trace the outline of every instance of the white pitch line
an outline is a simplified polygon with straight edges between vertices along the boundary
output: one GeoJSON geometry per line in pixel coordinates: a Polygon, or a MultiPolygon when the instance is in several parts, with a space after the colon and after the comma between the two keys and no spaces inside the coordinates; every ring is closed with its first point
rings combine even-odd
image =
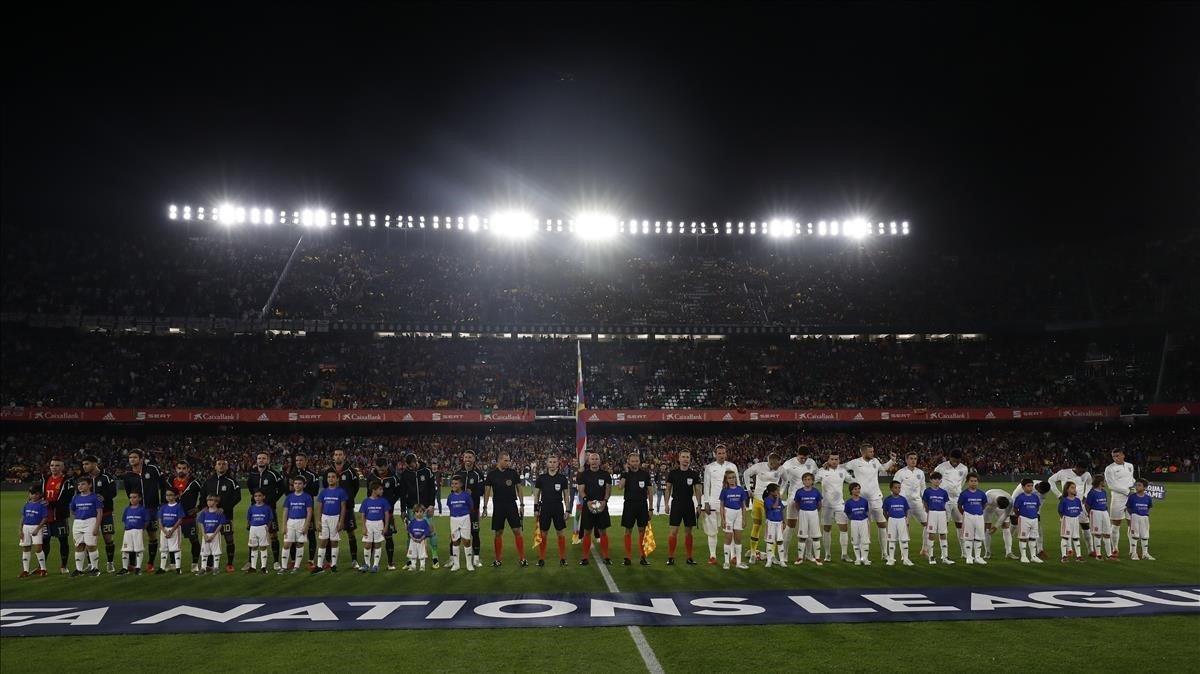
{"type": "MultiPolygon", "coordinates": [[[[631,624],[627,628],[647,669],[650,674],[663,674],[664,670],[639,627],[631,624]]],[[[594,555],[593,562],[599,569],[609,591],[617,594],[620,590],[603,561],[598,555],[594,555]]]]}

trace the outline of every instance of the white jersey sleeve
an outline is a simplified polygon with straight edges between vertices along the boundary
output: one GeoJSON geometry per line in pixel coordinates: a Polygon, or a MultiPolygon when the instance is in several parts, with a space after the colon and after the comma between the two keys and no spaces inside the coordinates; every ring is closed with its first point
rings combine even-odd
{"type": "Polygon", "coordinates": [[[1051,491],[1057,497],[1061,498],[1062,494],[1062,488],[1067,483],[1073,481],[1074,471],[1070,469],[1062,469],[1050,476],[1047,480],[1050,486],[1051,491]]]}
{"type": "Polygon", "coordinates": [[[743,475],[743,486],[748,490],[753,491],[758,476],[769,468],[768,462],[758,462],[747,468],[743,475]]]}
{"type": "Polygon", "coordinates": [[[1113,493],[1127,496],[1130,492],[1134,483],[1132,464],[1127,462],[1120,464],[1114,462],[1107,466],[1104,473],[1105,481],[1113,493]]]}
{"type": "Polygon", "coordinates": [[[968,471],[965,463],[959,463],[958,466],[954,466],[947,460],[938,465],[934,470],[942,475],[942,487],[946,489],[948,493],[951,497],[957,497],[965,487],[965,482],[968,471]]]}

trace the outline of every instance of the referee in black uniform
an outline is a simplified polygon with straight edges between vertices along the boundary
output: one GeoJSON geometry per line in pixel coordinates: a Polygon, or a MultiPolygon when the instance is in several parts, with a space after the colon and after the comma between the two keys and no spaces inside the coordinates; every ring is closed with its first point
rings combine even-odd
{"type": "Polygon", "coordinates": [[[587,456],[587,466],[577,475],[576,482],[580,487],[584,507],[582,513],[580,531],[583,549],[580,565],[588,566],[592,534],[599,540],[600,551],[604,564],[611,565],[607,530],[612,524],[607,504],[611,491],[612,476],[600,466],[600,455],[596,452],[589,452],[587,456]],[[592,512],[592,503],[600,503],[599,512],[592,512]]]}
{"type": "Polygon", "coordinates": [[[693,537],[692,530],[696,524],[697,516],[702,498],[700,473],[690,466],[691,457],[689,452],[681,451],[678,456],[679,467],[670,471],[667,477],[667,510],[669,525],[667,566],[674,565],[674,554],[676,549],[678,529],[681,524],[685,527],[685,548],[688,556],[686,561],[688,565],[695,565],[692,555],[693,547],[693,537]]]}
{"type": "Polygon", "coordinates": [[[535,513],[542,539],[539,548],[539,556],[538,567],[544,567],[549,528],[553,525],[556,530],[560,562],[560,566],[566,566],[565,552],[566,546],[563,532],[566,526],[565,513],[569,506],[570,492],[570,483],[566,476],[559,471],[559,457],[551,454],[546,460],[547,472],[537,476],[534,482],[534,491],[535,513]]]}
{"type": "Polygon", "coordinates": [[[525,554],[522,530],[522,520],[524,516],[524,507],[519,474],[510,466],[511,458],[509,452],[500,452],[496,468],[489,472],[485,480],[486,490],[483,498],[482,515],[486,517],[489,499],[494,499],[494,511],[492,519],[492,529],[495,535],[493,568],[501,566],[503,545],[502,534],[506,523],[512,529],[521,567],[528,566],[525,554]]]}
{"type": "Polygon", "coordinates": [[[643,552],[646,525],[650,522],[650,513],[653,507],[652,480],[650,473],[640,466],[640,454],[632,453],[627,457],[627,471],[620,476],[624,499],[621,526],[625,529],[624,538],[625,557],[623,563],[626,567],[631,565],[632,528],[636,525],[639,531],[638,551],[640,559],[639,564],[646,567],[650,564],[643,552]]]}

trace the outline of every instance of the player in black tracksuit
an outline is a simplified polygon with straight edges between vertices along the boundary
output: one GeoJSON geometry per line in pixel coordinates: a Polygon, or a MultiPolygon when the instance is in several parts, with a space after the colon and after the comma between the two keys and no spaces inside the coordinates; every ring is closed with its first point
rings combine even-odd
{"type": "Polygon", "coordinates": [[[190,463],[185,460],[176,461],[176,476],[171,480],[170,488],[174,490],[177,496],[177,501],[181,506],[185,514],[180,525],[180,532],[190,542],[193,572],[198,569],[200,558],[200,545],[195,522],[195,516],[201,508],[200,499],[202,488],[200,482],[193,477],[190,467],[190,463]]]}
{"type": "Polygon", "coordinates": [[[486,487],[484,472],[475,466],[476,457],[473,451],[467,450],[463,455],[462,460],[463,466],[453,474],[452,479],[456,477],[462,481],[463,487],[472,497],[473,508],[470,516],[472,536],[472,553],[475,558],[475,564],[479,564],[480,547],[481,543],[479,510],[486,487]]]}
{"type": "MultiPolygon", "coordinates": [[[[321,478],[314,472],[308,469],[308,456],[303,453],[294,454],[295,471],[293,475],[287,476],[289,485],[291,478],[298,477],[304,480],[304,491],[313,498],[315,503],[321,487],[321,478]]],[[[307,533],[308,541],[307,552],[308,560],[311,566],[314,561],[317,549],[316,521],[319,515],[316,504],[313,512],[318,514],[310,519],[309,528],[307,533]]]]}
{"type": "MultiPolygon", "coordinates": [[[[382,497],[388,501],[389,512],[394,509],[396,502],[402,500],[402,488],[400,480],[390,468],[387,459],[379,458],[375,464],[375,470],[369,479],[380,481],[383,487],[382,497]]],[[[395,570],[394,557],[395,544],[394,535],[397,530],[394,516],[390,521],[390,525],[384,532],[386,550],[389,570],[395,570]]]]}
{"type": "Polygon", "coordinates": [[[111,476],[101,470],[98,457],[90,455],[82,460],[83,474],[92,479],[94,492],[103,498],[103,508],[101,524],[101,530],[105,543],[108,572],[112,573],[114,569],[115,545],[113,539],[114,532],[113,519],[113,513],[115,498],[117,494],[117,485],[111,476]]]}
{"type": "Polygon", "coordinates": [[[148,570],[153,570],[154,560],[158,559],[158,525],[157,510],[165,500],[166,481],[156,466],[143,460],[145,456],[141,450],[131,449],[128,455],[130,469],[123,475],[124,489],[127,496],[135,490],[141,494],[142,504],[147,512],[147,523],[145,535],[148,552],[148,570]]]}
{"type": "MultiPolygon", "coordinates": [[[[49,514],[45,529],[47,536],[58,539],[60,551],[60,573],[67,573],[68,555],[68,529],[70,513],[69,504],[76,494],[75,480],[65,472],[65,463],[59,459],[52,459],[49,464],[50,473],[42,478],[40,486],[49,510],[49,514]]],[[[48,540],[44,540],[44,549],[48,551],[48,540]]]]}
{"type": "Polygon", "coordinates": [[[226,568],[228,572],[232,572],[235,555],[235,543],[232,524],[236,505],[241,501],[242,495],[237,481],[228,470],[228,462],[224,459],[218,459],[215,463],[215,472],[203,483],[201,498],[201,503],[206,503],[208,495],[216,495],[218,499],[218,505],[225,515],[226,523],[222,528],[223,537],[226,544],[226,568]]]}
{"type": "MultiPolygon", "coordinates": [[[[405,456],[404,461],[406,468],[401,475],[401,496],[406,513],[418,503],[425,506],[428,513],[432,513],[437,499],[437,487],[434,473],[428,465],[418,460],[415,454],[410,453],[405,456]]],[[[435,528],[429,538],[433,570],[441,567],[438,554],[438,537],[435,528]]]]}
{"type": "Polygon", "coordinates": [[[336,449],[333,454],[334,464],[329,468],[339,475],[339,485],[348,495],[347,512],[350,516],[345,519],[344,530],[348,534],[350,554],[353,560],[353,568],[358,568],[358,539],[354,533],[356,529],[356,517],[352,516],[356,512],[355,499],[360,487],[360,483],[358,475],[354,468],[346,461],[346,452],[342,449],[336,449]]]}
{"type": "Polygon", "coordinates": [[[246,480],[247,492],[252,502],[255,491],[261,489],[265,497],[265,503],[271,507],[272,512],[277,514],[268,525],[268,531],[272,537],[271,544],[272,552],[276,565],[280,565],[282,561],[278,532],[277,501],[287,490],[283,476],[278,472],[272,469],[269,464],[270,458],[267,452],[263,451],[256,454],[256,466],[249,471],[246,480]]]}

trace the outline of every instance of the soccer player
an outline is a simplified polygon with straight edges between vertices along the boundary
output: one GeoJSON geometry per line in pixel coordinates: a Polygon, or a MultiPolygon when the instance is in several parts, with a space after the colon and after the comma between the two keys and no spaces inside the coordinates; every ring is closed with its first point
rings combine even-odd
{"type": "Polygon", "coordinates": [[[141,570],[142,556],[145,551],[146,530],[148,523],[148,511],[141,503],[141,494],[135,491],[129,494],[129,505],[124,509],[122,519],[123,525],[122,546],[123,566],[117,573],[123,575],[130,573],[140,576],[141,570]]]}
{"type": "Polygon", "coordinates": [[[304,550],[308,532],[312,529],[311,522],[314,512],[314,499],[308,492],[308,480],[298,471],[292,478],[292,490],[285,499],[284,504],[286,515],[284,543],[286,547],[286,554],[283,566],[278,573],[286,573],[290,561],[293,560],[291,573],[298,573],[301,569],[301,565],[304,560],[304,550]]]}
{"type": "MultiPolygon", "coordinates": [[[[187,512],[178,499],[178,493],[174,486],[168,486],[165,493],[166,501],[158,510],[160,545],[160,563],[155,572],[156,576],[165,574],[172,566],[178,575],[182,573],[181,546],[181,530],[187,512]]],[[[193,547],[193,555],[198,561],[199,555],[198,540],[193,547]]],[[[191,536],[195,538],[195,527],[193,518],[191,536]]],[[[198,563],[193,563],[193,572],[198,572],[198,563]]]]}
{"type": "MultiPolygon", "coordinates": [[[[965,487],[969,469],[962,461],[963,456],[961,450],[954,449],[949,452],[947,459],[935,467],[935,471],[942,475],[942,486],[947,492],[950,504],[957,504],[958,498],[965,487]]],[[[961,555],[964,559],[968,558],[970,546],[966,545],[963,536],[963,523],[964,519],[962,511],[955,505],[948,509],[948,517],[954,522],[961,555]]]]}
{"type": "Polygon", "coordinates": [[[48,514],[45,535],[58,539],[60,552],[60,573],[66,574],[68,565],[68,547],[67,535],[71,501],[76,493],[75,480],[65,473],[65,463],[60,459],[54,458],[49,463],[49,474],[43,477],[40,488],[48,508],[48,514]]]}
{"type": "Polygon", "coordinates": [[[129,466],[123,477],[124,488],[127,495],[135,491],[141,494],[143,504],[147,511],[148,557],[147,572],[153,572],[158,550],[157,509],[164,500],[166,483],[157,467],[145,459],[143,452],[138,449],[131,449],[127,455],[129,466]]]}
{"type": "MultiPolygon", "coordinates": [[[[315,505],[321,486],[321,477],[310,469],[307,455],[301,452],[294,455],[295,471],[295,476],[303,478],[305,485],[304,492],[309,495],[315,505]]],[[[317,536],[316,531],[317,525],[315,516],[310,518],[308,527],[307,536],[308,549],[307,549],[309,568],[315,568],[315,556],[317,552],[317,536]]],[[[305,547],[301,545],[301,550],[305,547]]]]}
{"type": "Polygon", "coordinates": [[[948,492],[941,487],[942,477],[940,473],[935,471],[930,476],[930,486],[923,491],[922,500],[927,513],[928,523],[926,529],[929,553],[929,564],[936,564],[937,560],[933,550],[934,540],[938,541],[942,554],[943,564],[951,565],[955,564],[950,558],[947,536],[948,530],[946,507],[950,500],[948,492]]]}
{"type": "Polygon", "coordinates": [[[21,524],[19,528],[19,544],[21,551],[23,569],[19,575],[20,579],[31,575],[30,571],[31,553],[36,556],[39,568],[32,575],[46,576],[46,558],[43,548],[43,529],[49,517],[49,509],[43,499],[41,487],[33,486],[28,489],[27,503],[23,507],[21,524]]]}
{"type": "Polygon", "coordinates": [[[900,549],[901,562],[906,566],[914,566],[909,557],[909,541],[908,520],[910,509],[907,497],[902,495],[902,483],[898,480],[893,480],[890,484],[891,494],[883,500],[883,505],[887,518],[887,527],[886,534],[887,546],[884,551],[885,565],[894,566],[896,559],[896,546],[900,549]]]}
{"type": "Polygon", "coordinates": [[[883,497],[879,484],[879,475],[893,470],[896,464],[896,454],[891,454],[888,463],[882,464],[875,456],[875,449],[870,443],[865,443],[860,446],[860,458],[848,462],[845,467],[847,471],[854,480],[860,484],[862,496],[869,501],[872,520],[876,522],[881,547],[886,547],[886,519],[883,507],[883,497]]]}
{"type": "Polygon", "coordinates": [[[724,487],[724,476],[726,472],[731,471],[738,472],[737,466],[733,463],[726,460],[727,456],[727,447],[719,442],[714,449],[714,461],[705,466],[703,474],[704,482],[703,488],[704,500],[704,529],[707,536],[710,555],[708,564],[713,565],[717,564],[716,553],[718,538],[720,534],[720,494],[724,487]]]}
{"type": "Polygon", "coordinates": [[[767,456],[767,461],[754,463],[745,471],[743,481],[751,490],[753,497],[751,517],[750,542],[750,549],[747,555],[747,561],[752,562],[762,557],[759,547],[759,541],[761,536],[765,518],[765,510],[762,498],[768,484],[779,484],[785,481],[785,471],[781,464],[781,457],[776,453],[772,452],[767,456]]]}
{"type": "MultiPolygon", "coordinates": [[[[820,484],[821,480],[815,461],[811,457],[812,452],[806,444],[799,444],[795,456],[782,463],[782,474],[780,483],[782,497],[785,502],[785,518],[784,537],[780,561],[785,565],[790,550],[791,540],[795,537],[797,525],[797,512],[795,503],[791,497],[803,484],[803,477],[807,472],[817,475],[816,482],[820,484]]],[[[841,492],[843,484],[839,483],[837,504],[842,502],[841,492]]],[[[830,548],[826,540],[826,556],[830,548]]],[[[802,556],[805,550],[801,550],[802,556]]]]}
{"type": "Polygon", "coordinates": [[[1037,542],[1039,534],[1041,498],[1034,491],[1034,480],[1026,478],[1021,482],[1022,492],[1016,496],[1013,502],[1014,513],[1019,516],[1018,533],[1021,563],[1029,563],[1031,556],[1034,563],[1043,563],[1038,556],[1037,542]]]}
{"type": "MultiPolygon", "coordinates": [[[[839,465],[840,455],[836,452],[830,454],[827,460],[815,474],[815,481],[822,493],[820,520],[822,527],[822,544],[825,550],[824,562],[831,561],[832,551],[832,527],[836,524],[839,530],[839,544],[842,562],[852,562],[852,557],[847,554],[849,549],[848,521],[844,509],[844,500],[843,491],[845,484],[851,481],[847,471],[839,465]]],[[[796,523],[795,503],[791,502],[788,511],[789,531],[793,531],[796,523]]]]}
{"type": "Polygon", "coordinates": [[[1013,527],[1017,526],[1017,517],[1012,511],[1013,499],[1022,491],[1019,484],[1013,495],[1002,489],[992,489],[986,490],[985,494],[987,501],[984,512],[983,559],[990,559],[993,533],[997,528],[1001,531],[1005,557],[1009,559],[1018,559],[1011,551],[1013,539],[1012,535],[1013,527]]]}
{"type": "Polygon", "coordinates": [[[730,569],[731,558],[738,569],[750,568],[741,560],[741,537],[744,519],[744,514],[749,508],[749,494],[744,487],[740,486],[736,471],[730,470],[724,475],[724,486],[720,493],[721,512],[720,517],[720,524],[722,529],[726,534],[724,549],[724,570],[730,569]]]}
{"type": "Polygon", "coordinates": [[[91,491],[92,483],[90,478],[83,476],[76,481],[77,494],[71,499],[70,510],[73,518],[72,535],[76,545],[76,570],[70,574],[74,577],[87,573],[93,576],[99,576],[101,572],[99,568],[99,554],[97,550],[97,544],[100,528],[100,517],[103,507],[103,499],[91,491]],[[89,560],[88,571],[85,572],[85,559],[89,560]]]}
{"type": "Polygon", "coordinates": [[[1080,531],[1079,522],[1083,509],[1082,503],[1077,496],[1077,487],[1075,481],[1064,481],[1063,490],[1057,509],[1060,517],[1060,538],[1061,562],[1066,562],[1072,557],[1081,562],[1085,559],[1081,556],[1080,542],[1080,531]]]}
{"type": "MultiPolygon", "coordinates": [[[[101,470],[99,459],[92,454],[84,458],[82,462],[83,474],[91,478],[93,485],[93,492],[101,497],[105,503],[101,521],[101,533],[104,539],[108,574],[114,572],[115,545],[113,538],[114,533],[113,518],[114,502],[117,491],[117,487],[111,476],[101,470]]],[[[153,559],[150,566],[153,568],[153,559]]]]}
{"type": "Polygon", "coordinates": [[[201,550],[202,567],[201,574],[208,572],[212,575],[219,575],[218,566],[222,555],[221,544],[224,530],[228,523],[226,515],[220,507],[220,497],[216,494],[208,494],[206,498],[206,508],[196,515],[196,521],[201,530],[202,543],[201,550]]]}
{"type": "MultiPolygon", "coordinates": [[[[178,460],[175,464],[175,476],[168,487],[175,492],[177,502],[183,513],[176,532],[189,539],[192,563],[191,568],[192,573],[199,573],[200,550],[201,546],[196,530],[195,517],[204,504],[202,498],[203,487],[192,475],[189,463],[185,460],[178,460]]],[[[180,541],[174,541],[174,552],[180,552],[180,541]]],[[[181,560],[176,561],[178,571],[181,560]]],[[[160,527],[164,520],[160,517],[160,527]]]]}
{"type": "Polygon", "coordinates": [[[317,501],[320,505],[321,517],[318,538],[319,551],[317,561],[311,573],[316,574],[326,570],[336,573],[342,533],[344,529],[349,498],[344,488],[339,486],[341,473],[335,468],[331,468],[326,473],[326,487],[319,493],[317,501]]]}
{"type": "Polygon", "coordinates": [[[822,535],[819,514],[823,500],[822,492],[814,487],[814,474],[806,473],[802,478],[801,486],[794,494],[792,500],[796,507],[797,517],[798,550],[795,565],[800,565],[804,562],[807,545],[811,542],[812,548],[812,555],[809,559],[819,566],[823,564],[821,557],[821,539],[822,535]]]}
{"type": "Polygon", "coordinates": [[[360,504],[359,509],[363,516],[363,522],[364,564],[358,568],[362,572],[378,573],[382,546],[393,515],[392,506],[383,495],[384,490],[383,483],[379,480],[372,480],[368,486],[369,497],[360,504]]]}
{"type": "MultiPolygon", "coordinates": [[[[474,503],[470,493],[465,491],[462,477],[456,476],[451,479],[451,491],[446,500],[446,506],[450,516],[450,528],[452,560],[450,571],[460,570],[459,551],[462,550],[467,570],[474,571],[473,556],[470,546],[472,532],[471,513],[475,511],[474,503]]],[[[565,526],[565,520],[559,528],[560,556],[566,555],[561,531],[565,526]]],[[[543,530],[543,543],[541,551],[542,558],[539,562],[539,566],[544,566],[545,530],[543,530]]],[[[565,558],[560,563],[565,566],[565,558]]],[[[564,487],[561,491],[567,491],[564,487]]]]}
{"type": "MultiPolygon", "coordinates": [[[[1111,454],[1113,462],[1106,467],[1104,473],[1105,482],[1108,486],[1110,491],[1109,502],[1109,511],[1113,531],[1110,538],[1112,551],[1109,556],[1113,559],[1119,559],[1119,543],[1122,526],[1128,522],[1126,501],[1134,486],[1134,467],[1129,463],[1125,462],[1125,454],[1120,448],[1112,450],[1111,454]]],[[[1134,549],[1133,532],[1126,526],[1126,530],[1130,550],[1134,549]]]]}
{"type": "Polygon", "coordinates": [[[652,509],[651,478],[650,473],[641,467],[641,456],[632,452],[627,459],[627,470],[621,477],[620,482],[624,498],[621,526],[625,529],[624,538],[625,559],[623,563],[626,567],[631,565],[632,529],[636,524],[639,532],[638,540],[639,564],[647,567],[649,563],[643,552],[645,529],[650,520],[650,513],[652,509]]]}
{"type": "Polygon", "coordinates": [[[849,522],[851,543],[855,554],[854,565],[870,565],[869,553],[870,541],[869,525],[868,521],[870,506],[869,502],[861,496],[861,486],[856,482],[852,482],[849,487],[851,497],[843,503],[843,510],[849,522]]]}
{"type": "Polygon", "coordinates": [[[691,459],[690,452],[685,450],[678,453],[679,467],[673,469],[668,473],[666,490],[667,502],[667,511],[669,527],[667,566],[673,566],[678,537],[679,526],[683,525],[685,529],[685,548],[687,556],[686,561],[687,565],[695,565],[693,558],[693,529],[696,524],[697,514],[702,504],[701,476],[690,464],[691,459]]]}
{"type": "Polygon", "coordinates": [[[491,566],[498,567],[502,566],[503,546],[503,533],[506,523],[512,531],[521,567],[528,566],[525,553],[522,525],[524,514],[524,503],[519,474],[511,466],[511,455],[505,451],[498,453],[496,468],[489,472],[486,477],[482,508],[482,515],[487,516],[489,500],[494,502],[494,510],[492,518],[492,528],[494,535],[494,550],[495,558],[491,566]]]}
{"type": "MultiPolygon", "coordinates": [[[[766,521],[766,533],[765,537],[767,546],[765,567],[770,568],[779,556],[778,545],[783,539],[783,530],[784,508],[780,493],[780,488],[778,484],[771,484],[764,490],[763,498],[766,521]]],[[[780,566],[786,566],[781,562],[780,566]]],[[[802,556],[798,561],[802,561],[802,556]]]]}
{"type": "MultiPolygon", "coordinates": [[[[1076,462],[1072,468],[1063,468],[1052,475],[1045,481],[1056,496],[1061,499],[1065,491],[1066,485],[1070,483],[1076,485],[1076,495],[1083,495],[1091,486],[1092,478],[1086,462],[1081,460],[1076,462]]],[[[1090,525],[1085,519],[1081,524],[1081,528],[1086,531],[1090,525]]],[[[1084,540],[1085,545],[1090,546],[1090,540],[1084,540]]]]}
{"type": "Polygon", "coordinates": [[[611,525],[611,520],[607,505],[612,486],[610,473],[601,467],[599,453],[588,451],[586,467],[578,473],[576,480],[585,506],[581,518],[582,555],[580,565],[588,566],[592,535],[598,540],[603,564],[611,565],[607,530],[611,525]]]}
{"type": "MultiPolygon", "coordinates": [[[[256,464],[249,472],[246,479],[247,492],[252,495],[260,489],[264,495],[264,504],[270,507],[272,515],[266,531],[274,562],[273,566],[276,571],[282,569],[281,560],[278,522],[274,514],[277,510],[278,499],[286,492],[284,477],[270,467],[270,454],[265,451],[259,451],[256,455],[256,464]]],[[[250,555],[250,562],[244,569],[253,570],[254,551],[250,555]]],[[[262,569],[266,573],[266,564],[264,560],[262,569]]]]}
{"type": "Polygon", "coordinates": [[[1110,556],[1116,548],[1111,537],[1112,531],[1108,506],[1108,496],[1104,489],[1105,483],[1104,475],[1093,476],[1093,485],[1087,494],[1084,500],[1085,511],[1088,515],[1090,526],[1089,530],[1092,538],[1091,556],[1097,559],[1104,559],[1105,554],[1110,556]],[[1102,551],[1101,546],[1105,548],[1107,552],[1102,551]]]}
{"type": "Polygon", "coordinates": [[[358,473],[346,460],[345,450],[339,448],[334,450],[333,455],[334,462],[332,468],[338,475],[339,479],[338,486],[343,489],[347,500],[346,507],[351,516],[344,518],[343,526],[348,535],[349,550],[352,560],[352,568],[358,569],[358,540],[354,534],[356,527],[356,520],[352,515],[355,510],[355,501],[360,488],[360,483],[358,473]]]}
{"type": "Polygon", "coordinates": [[[472,548],[473,560],[476,567],[481,566],[480,551],[481,542],[480,531],[480,509],[486,486],[484,473],[476,467],[476,456],[473,451],[468,450],[462,454],[462,468],[454,475],[462,479],[464,488],[471,496],[473,508],[471,514],[472,548]]]}
{"type": "MultiPolygon", "coordinates": [[[[226,562],[225,569],[227,573],[234,573],[235,544],[232,523],[235,517],[235,508],[242,498],[241,491],[236,480],[229,471],[228,461],[223,458],[217,458],[214,464],[214,472],[202,485],[201,495],[207,504],[209,496],[215,496],[218,500],[218,504],[223,515],[224,522],[220,533],[224,539],[226,550],[226,562]]],[[[204,556],[204,546],[202,545],[201,555],[204,556]]]]}
{"type": "Polygon", "coordinates": [[[1130,515],[1130,527],[1132,539],[1130,549],[1130,559],[1136,561],[1140,559],[1144,560],[1155,561],[1149,552],[1150,512],[1153,506],[1151,496],[1146,493],[1147,483],[1144,479],[1138,479],[1135,483],[1135,493],[1127,497],[1127,508],[1130,515]],[[1143,552],[1139,558],[1137,545],[1139,541],[1143,552]]]}
{"type": "MultiPolygon", "coordinates": [[[[432,470],[425,462],[419,461],[415,454],[409,453],[403,458],[406,468],[400,475],[402,498],[411,506],[419,503],[425,506],[427,517],[432,517],[437,503],[437,491],[436,478],[432,470]]],[[[438,537],[435,528],[431,528],[431,532],[428,538],[432,561],[432,569],[440,569],[438,537]]]]}
{"type": "Polygon", "coordinates": [[[893,479],[901,483],[901,494],[909,503],[909,515],[917,521],[922,526],[921,547],[920,553],[923,557],[930,554],[929,538],[924,532],[928,525],[928,518],[922,499],[922,494],[926,486],[926,477],[924,471],[917,466],[919,456],[914,452],[906,453],[906,465],[894,474],[893,479]]]}
{"type": "MultiPolygon", "coordinates": [[[[249,566],[246,570],[247,573],[256,573],[259,569],[259,563],[261,559],[261,571],[264,575],[269,572],[268,565],[268,547],[271,541],[270,525],[275,519],[275,508],[268,503],[266,493],[262,487],[253,491],[253,502],[247,510],[249,566]]],[[[283,568],[276,559],[276,570],[283,568]]]]}
{"type": "MultiPolygon", "coordinates": [[[[395,509],[397,503],[403,500],[401,496],[402,488],[400,478],[392,471],[388,461],[381,457],[376,459],[374,471],[371,476],[373,481],[380,481],[382,488],[382,497],[388,504],[389,515],[386,519],[386,525],[384,529],[384,547],[387,557],[387,567],[388,571],[395,570],[394,557],[395,544],[394,536],[397,532],[395,509]]],[[[407,510],[404,510],[402,505],[401,517],[405,522],[407,517],[407,510]]]]}
{"type": "Polygon", "coordinates": [[[425,519],[425,506],[418,502],[413,508],[413,518],[408,524],[407,529],[410,540],[409,544],[408,557],[417,561],[417,565],[406,567],[407,571],[419,570],[424,572],[428,551],[426,543],[431,533],[432,528],[429,521],[425,519]]]}
{"type": "MultiPolygon", "coordinates": [[[[541,474],[534,480],[534,500],[539,529],[542,534],[538,552],[539,556],[537,567],[544,567],[549,530],[552,524],[556,530],[560,566],[566,566],[566,539],[564,533],[566,526],[565,514],[570,505],[570,482],[559,470],[559,457],[552,454],[547,457],[546,462],[547,472],[541,474]]],[[[468,570],[472,570],[470,559],[468,554],[468,570]]]]}
{"type": "Polygon", "coordinates": [[[982,555],[982,540],[985,535],[985,522],[984,511],[988,502],[986,493],[978,489],[979,480],[978,475],[971,473],[967,479],[967,488],[959,494],[956,503],[963,520],[962,538],[967,548],[966,564],[987,564],[982,555]]]}

